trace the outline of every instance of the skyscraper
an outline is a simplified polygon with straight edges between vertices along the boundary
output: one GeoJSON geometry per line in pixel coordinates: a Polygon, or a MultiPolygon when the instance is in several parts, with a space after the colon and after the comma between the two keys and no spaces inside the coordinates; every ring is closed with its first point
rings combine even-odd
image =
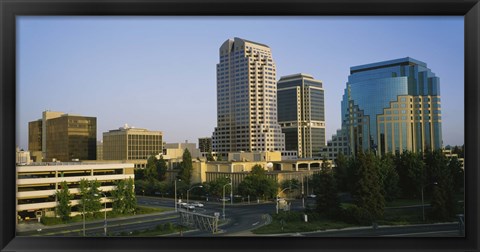
{"type": "Polygon", "coordinates": [[[347,131],[349,149],[354,155],[357,151],[372,149],[380,154],[400,152],[405,150],[420,152],[427,150],[438,149],[442,148],[441,111],[439,78],[427,67],[426,63],[408,57],[364,65],[351,67],[350,73],[343,97],[342,104],[342,129],[347,131]]]}
{"type": "Polygon", "coordinates": [[[29,122],[29,148],[32,151],[42,151],[43,161],[50,161],[54,159],[62,161],[71,161],[72,159],[87,160],[96,160],[96,117],[92,117],[77,115],[66,114],[62,112],[43,111],[42,118],[36,121],[29,122]]]}
{"type": "Polygon", "coordinates": [[[297,151],[298,157],[305,158],[319,157],[322,149],[325,145],[325,112],[323,83],[315,79],[310,75],[300,73],[281,77],[277,84],[278,106],[278,120],[283,132],[285,135],[285,149],[297,151]]]}
{"type": "Polygon", "coordinates": [[[225,157],[228,152],[245,151],[279,151],[284,150],[284,136],[277,121],[276,73],[276,71],[270,48],[266,45],[238,38],[234,38],[224,42],[220,48],[220,58],[217,67],[217,125],[212,137],[213,151],[218,153],[225,157]]]}

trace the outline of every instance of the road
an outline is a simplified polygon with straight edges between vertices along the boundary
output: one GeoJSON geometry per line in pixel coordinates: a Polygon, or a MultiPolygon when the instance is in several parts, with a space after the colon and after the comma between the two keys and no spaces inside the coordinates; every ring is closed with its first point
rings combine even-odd
{"type": "MultiPolygon", "coordinates": [[[[270,219],[270,215],[275,212],[275,204],[271,202],[264,203],[238,204],[231,205],[229,202],[225,204],[225,222],[222,217],[223,205],[221,202],[202,202],[205,206],[202,208],[196,208],[195,212],[212,216],[219,212],[221,221],[220,232],[216,234],[212,234],[206,231],[195,230],[183,233],[182,236],[193,237],[224,236],[238,236],[253,235],[249,231],[267,223],[270,219]]],[[[355,228],[295,234],[276,234],[267,236],[297,236],[320,237],[348,237],[383,236],[459,236],[458,224],[454,223],[447,224],[421,225],[384,227],[380,227],[374,230],[372,227],[355,228]]],[[[107,221],[108,233],[117,235],[121,233],[129,233],[137,230],[139,231],[154,228],[159,225],[167,223],[178,224],[179,220],[179,214],[174,211],[174,201],[171,199],[166,199],[155,197],[144,197],[138,196],[137,201],[139,205],[154,207],[171,207],[172,211],[151,214],[110,219],[107,221]]],[[[72,224],[46,228],[40,231],[35,230],[22,232],[18,232],[17,235],[22,236],[83,236],[83,223],[72,224]]],[[[86,236],[102,236],[104,233],[104,221],[99,221],[86,223],[86,236]]],[[[303,209],[302,200],[291,200],[291,210],[299,210],[303,209]]],[[[305,204],[313,204],[315,199],[308,199],[305,204]]]]}

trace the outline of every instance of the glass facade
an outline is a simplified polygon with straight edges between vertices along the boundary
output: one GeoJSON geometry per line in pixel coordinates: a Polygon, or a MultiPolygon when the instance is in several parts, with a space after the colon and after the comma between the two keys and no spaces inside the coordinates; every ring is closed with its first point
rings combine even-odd
{"type": "Polygon", "coordinates": [[[286,150],[296,151],[299,157],[304,158],[319,157],[321,152],[326,145],[325,132],[325,118],[324,95],[323,83],[306,74],[293,74],[295,75],[283,76],[277,83],[278,109],[278,121],[282,128],[282,132],[285,133],[285,144],[286,150]]]}
{"type": "Polygon", "coordinates": [[[47,146],[46,157],[49,161],[54,158],[58,160],[67,162],[74,159],[85,160],[96,160],[96,118],[94,117],[74,116],[66,114],[59,117],[47,120],[47,132],[46,136],[47,140],[47,146]]]}
{"type": "Polygon", "coordinates": [[[439,78],[422,62],[408,57],[399,59],[358,66],[351,67],[342,102],[342,128],[348,131],[350,149],[354,152],[361,150],[372,150],[383,153],[407,150],[418,151],[441,148],[442,144],[440,108],[440,93],[439,78]],[[438,115],[433,118],[432,114],[438,115]]]}

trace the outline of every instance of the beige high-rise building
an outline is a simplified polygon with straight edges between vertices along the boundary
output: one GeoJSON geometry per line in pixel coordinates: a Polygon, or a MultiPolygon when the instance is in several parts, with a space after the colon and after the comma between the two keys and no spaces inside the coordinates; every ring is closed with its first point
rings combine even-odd
{"type": "Polygon", "coordinates": [[[157,155],[163,151],[163,143],[162,139],[163,135],[161,131],[150,131],[146,129],[129,127],[130,126],[126,125],[118,129],[103,133],[103,160],[145,160],[152,155],[157,155]]]}
{"type": "Polygon", "coordinates": [[[217,126],[213,132],[212,143],[213,151],[219,153],[225,158],[228,152],[247,151],[281,151],[285,149],[284,135],[277,120],[276,68],[270,48],[266,45],[238,38],[234,38],[224,42],[220,48],[220,61],[217,65],[217,126]]]}

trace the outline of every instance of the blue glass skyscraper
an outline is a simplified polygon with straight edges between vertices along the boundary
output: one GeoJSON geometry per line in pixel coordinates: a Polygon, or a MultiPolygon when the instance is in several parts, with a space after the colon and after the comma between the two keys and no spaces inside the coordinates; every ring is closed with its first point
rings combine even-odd
{"type": "Polygon", "coordinates": [[[350,73],[341,104],[342,122],[342,127],[348,137],[349,149],[353,154],[362,150],[373,150],[381,154],[392,152],[400,152],[407,150],[418,152],[427,150],[438,149],[442,146],[440,91],[439,78],[427,67],[426,63],[408,57],[404,58],[351,67],[350,73]]]}

